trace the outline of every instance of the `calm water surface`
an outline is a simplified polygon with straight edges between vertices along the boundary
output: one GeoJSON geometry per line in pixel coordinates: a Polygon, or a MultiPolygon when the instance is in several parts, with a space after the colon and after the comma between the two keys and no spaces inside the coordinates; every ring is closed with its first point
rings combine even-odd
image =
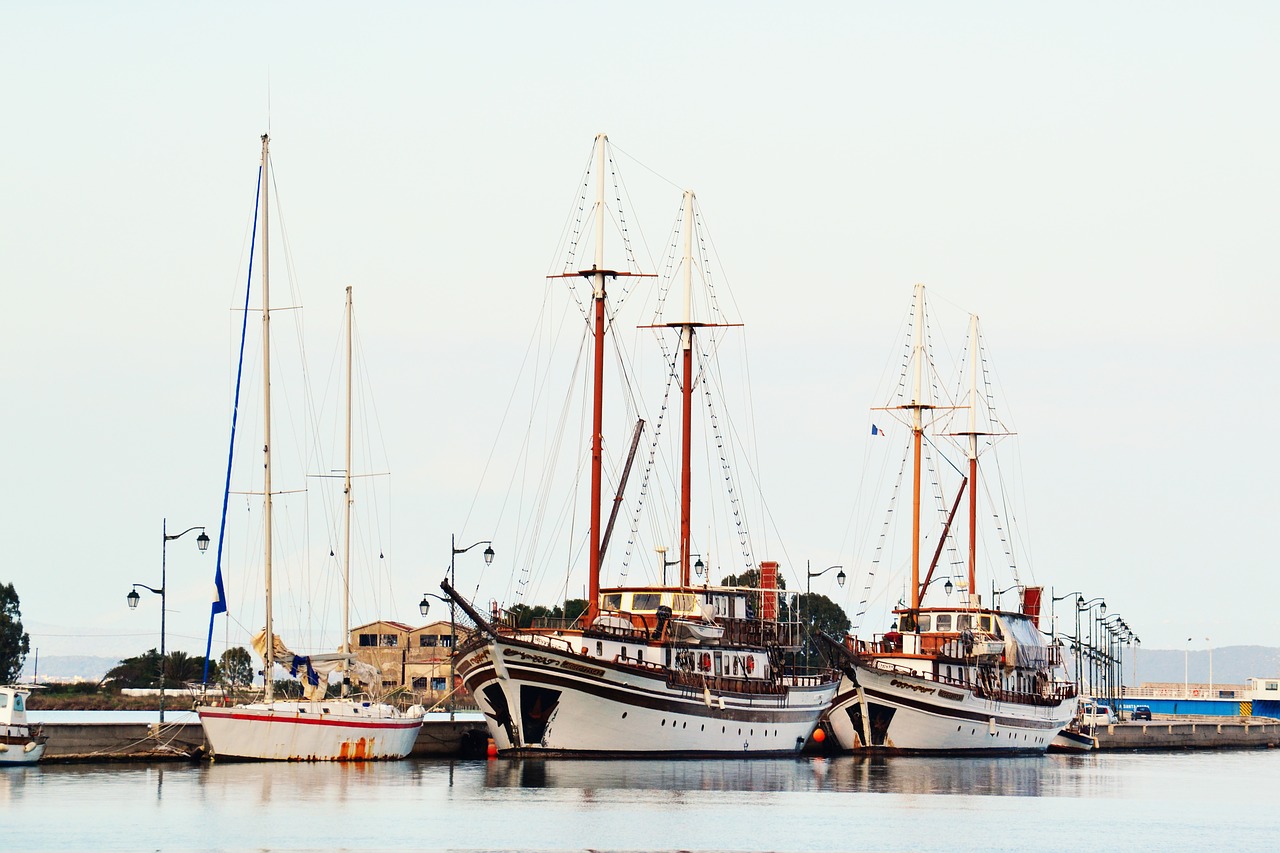
{"type": "Polygon", "coordinates": [[[1089,850],[1272,850],[1280,843],[1280,822],[1274,806],[1280,790],[1280,751],[1258,751],[968,759],[923,758],[642,761],[422,760],[372,764],[172,764],[52,765],[0,770],[0,837],[6,850],[401,849],[574,851],[579,850],[759,850],[804,851],[892,850],[1089,850]]]}

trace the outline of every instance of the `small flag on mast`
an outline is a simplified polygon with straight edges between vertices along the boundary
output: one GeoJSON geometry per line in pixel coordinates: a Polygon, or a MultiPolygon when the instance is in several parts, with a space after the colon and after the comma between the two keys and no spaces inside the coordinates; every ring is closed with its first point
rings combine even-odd
{"type": "Polygon", "coordinates": [[[885,431],[873,423],[871,426],[871,434],[874,436],[881,436],[885,435],[885,431]]]}

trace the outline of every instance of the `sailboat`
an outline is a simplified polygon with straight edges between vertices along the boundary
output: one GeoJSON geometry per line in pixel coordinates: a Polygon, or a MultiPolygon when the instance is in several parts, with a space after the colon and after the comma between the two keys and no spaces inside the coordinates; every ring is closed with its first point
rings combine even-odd
{"type": "Polygon", "coordinates": [[[1074,715],[1077,692],[1062,670],[1059,646],[1048,643],[1038,626],[1041,587],[1019,586],[1020,604],[1018,610],[1002,610],[995,601],[984,606],[975,591],[979,437],[985,435],[978,426],[978,322],[972,316],[970,330],[968,428],[951,436],[964,439],[968,468],[942,529],[934,556],[922,578],[921,508],[922,451],[928,420],[947,407],[932,402],[926,380],[925,294],[923,285],[916,285],[912,353],[908,363],[913,371],[911,400],[888,408],[901,412],[910,426],[912,467],[911,568],[908,599],[892,611],[896,620],[889,631],[869,638],[818,636],[830,658],[844,670],[839,693],[821,723],[839,749],[856,751],[917,752],[1044,752],[1074,715]],[[955,584],[948,578],[944,597],[930,591],[938,561],[966,491],[968,495],[968,576],[955,584]],[[958,585],[961,601],[953,601],[951,593],[958,585]]]}
{"type": "MultiPolygon", "coordinates": [[[[328,760],[351,761],[404,758],[414,748],[426,711],[417,705],[404,712],[392,705],[348,696],[345,677],[342,698],[326,698],[330,673],[360,674],[351,652],[349,627],[351,474],[351,288],[347,287],[347,421],[346,463],[344,478],[343,640],[340,653],[306,656],[294,655],[273,632],[272,546],[271,373],[268,225],[269,137],[263,134],[260,177],[262,264],[262,337],[264,433],[263,463],[265,628],[253,638],[253,645],[264,661],[264,701],[231,706],[202,704],[195,707],[214,757],[277,760],[328,760]],[[274,698],[274,672],[277,661],[295,674],[302,673],[306,697],[299,701],[274,698]]],[[[222,601],[220,573],[217,593],[222,601]]]]}
{"type": "MultiPolygon", "coordinates": [[[[595,257],[591,268],[565,272],[592,282],[592,300],[582,311],[589,318],[593,349],[587,609],[576,621],[524,628],[494,605],[483,614],[445,579],[440,588],[474,621],[477,629],[457,650],[457,671],[482,711],[500,755],[627,755],[632,756],[793,754],[803,747],[836,690],[839,674],[830,670],[786,672],[786,654],[800,649],[802,636],[794,594],[780,588],[777,562],[765,560],[745,574],[758,583],[718,587],[691,575],[691,434],[694,340],[699,330],[713,324],[696,321],[692,315],[693,193],[684,194],[684,317],[655,327],[678,332],[682,398],[678,560],[663,563],[662,583],[601,587],[601,570],[615,516],[602,526],[603,369],[605,362],[607,282],[629,274],[605,267],[605,135],[596,137],[595,257]],[[665,568],[679,564],[678,582],[666,584],[665,568]]],[[[633,458],[642,425],[637,425],[628,459],[633,458]]],[[[613,507],[620,504],[626,469],[613,507]]],[[[693,569],[706,569],[700,558],[693,569]]]]}

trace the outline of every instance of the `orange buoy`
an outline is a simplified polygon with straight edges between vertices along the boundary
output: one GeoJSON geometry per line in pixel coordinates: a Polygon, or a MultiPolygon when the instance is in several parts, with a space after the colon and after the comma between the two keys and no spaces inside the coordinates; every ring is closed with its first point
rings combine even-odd
{"type": "Polygon", "coordinates": [[[818,728],[813,732],[812,738],[815,743],[820,743],[824,742],[826,737],[825,732],[822,728],[818,728]]]}
{"type": "Polygon", "coordinates": [[[492,738],[489,737],[487,745],[487,758],[494,758],[497,756],[498,752],[496,745],[492,738]]]}

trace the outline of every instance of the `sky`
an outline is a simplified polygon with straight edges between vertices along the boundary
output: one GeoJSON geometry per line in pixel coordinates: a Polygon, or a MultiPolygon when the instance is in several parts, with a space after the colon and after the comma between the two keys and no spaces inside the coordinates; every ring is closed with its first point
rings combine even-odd
{"type": "MultiPolygon", "coordinates": [[[[804,565],[862,570],[878,513],[856,496],[875,448],[868,430],[916,283],[924,283],[954,343],[962,341],[966,314],[978,312],[1017,438],[1025,581],[1106,600],[1153,650],[1280,642],[1270,527],[1280,510],[1276,457],[1263,440],[1280,417],[1279,115],[1271,106],[1280,72],[1280,10],[1267,3],[886,4],[850,3],[442,4],[222,3],[214,7],[69,2],[7,6],[5,134],[0,135],[0,256],[6,306],[0,318],[8,481],[0,506],[5,580],[16,584],[32,645],[45,654],[133,655],[158,644],[157,602],[125,608],[131,583],[160,586],[161,530],[219,525],[237,337],[261,134],[268,132],[316,384],[328,383],[344,288],[351,284],[390,480],[373,542],[386,591],[360,603],[359,616],[421,623],[417,604],[449,564],[451,544],[494,539],[495,565],[459,555],[460,588],[510,604],[519,562],[500,531],[504,419],[546,291],[545,280],[596,133],[608,133],[636,202],[637,228],[658,254],[682,187],[695,189],[750,349],[756,472],[768,503],[767,556],[781,559],[792,589],[805,585],[804,565]]],[[[197,553],[191,535],[167,545],[168,647],[203,653],[214,555],[197,553]]],[[[811,584],[853,612],[858,582],[838,588],[831,572],[811,584]]]]}

